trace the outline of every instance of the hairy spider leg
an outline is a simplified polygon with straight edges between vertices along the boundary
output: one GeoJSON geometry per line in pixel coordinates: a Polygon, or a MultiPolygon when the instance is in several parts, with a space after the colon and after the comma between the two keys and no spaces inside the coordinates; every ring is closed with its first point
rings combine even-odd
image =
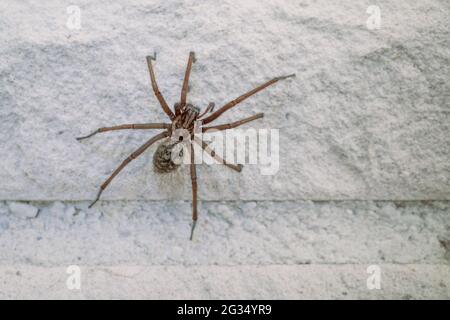
{"type": "Polygon", "coordinates": [[[181,93],[180,102],[181,108],[183,108],[186,104],[187,95],[188,91],[189,79],[192,66],[192,64],[196,61],[195,57],[195,53],[191,51],[189,55],[189,57],[184,79],[181,93]]]}
{"type": "Polygon", "coordinates": [[[154,136],[145,143],[131,154],[129,157],[124,160],[121,164],[100,187],[100,189],[95,200],[89,205],[90,209],[99,199],[102,193],[118,173],[127,165],[133,160],[135,159],[145,151],[154,143],[157,141],[169,136],[171,134],[167,131],[166,131],[154,136]]]}
{"type": "Polygon", "coordinates": [[[192,206],[192,225],[190,237],[190,240],[192,240],[198,216],[197,207],[197,178],[196,171],[195,158],[193,144],[191,144],[191,152],[190,157],[191,155],[190,171],[192,186],[192,195],[193,199],[192,206]]]}
{"type": "Polygon", "coordinates": [[[223,164],[228,167],[238,172],[242,171],[243,166],[242,164],[238,164],[236,165],[227,163],[223,158],[216,154],[214,150],[212,150],[206,142],[199,139],[200,138],[194,137],[194,141],[197,145],[201,146],[204,151],[210,156],[215,159],[218,163],[223,164]]]}
{"type": "Polygon", "coordinates": [[[229,102],[216,111],[215,112],[204,119],[203,120],[203,124],[207,124],[215,120],[216,119],[225,112],[244,100],[271,85],[281,80],[295,76],[295,74],[289,74],[291,75],[276,77],[257,87],[248,92],[229,102]]]}
{"type": "Polygon", "coordinates": [[[264,113],[259,113],[247,118],[246,118],[230,123],[207,127],[203,127],[201,131],[205,132],[213,130],[226,130],[234,128],[247,123],[264,117],[264,113]]]}
{"type": "Polygon", "coordinates": [[[100,128],[89,134],[85,136],[75,138],[80,141],[84,139],[89,138],[99,133],[110,131],[122,130],[129,129],[168,129],[172,126],[170,124],[162,123],[149,123],[145,124],[126,124],[108,127],[104,127],[100,128]]]}
{"type": "Polygon", "coordinates": [[[169,117],[172,121],[175,116],[171,109],[169,107],[161,93],[158,88],[152,64],[152,60],[156,60],[156,53],[154,53],[154,56],[147,56],[146,58],[149,71],[151,79],[151,82],[154,93],[158,100],[163,110],[169,117]]]}

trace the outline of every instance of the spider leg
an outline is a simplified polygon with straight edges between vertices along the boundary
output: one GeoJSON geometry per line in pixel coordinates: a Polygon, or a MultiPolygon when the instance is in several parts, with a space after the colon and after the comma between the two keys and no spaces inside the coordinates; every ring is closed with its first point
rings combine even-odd
{"type": "Polygon", "coordinates": [[[149,147],[154,143],[159,140],[164,138],[170,135],[169,131],[165,131],[153,137],[132,153],[129,157],[124,160],[121,164],[110,176],[100,187],[100,189],[95,200],[89,205],[90,209],[99,199],[102,193],[118,173],[127,165],[133,160],[137,158],[140,155],[149,147]]]}
{"type": "Polygon", "coordinates": [[[276,77],[261,85],[242,95],[226,104],[209,116],[204,119],[203,120],[203,124],[206,124],[216,119],[222,114],[233,107],[247,98],[253,95],[271,85],[279,81],[290,77],[294,77],[296,75],[294,74],[289,74],[291,75],[276,77]]]}
{"type": "Polygon", "coordinates": [[[154,53],[154,56],[148,56],[146,57],[149,71],[151,79],[151,82],[154,93],[158,100],[164,112],[168,115],[171,120],[175,117],[158,88],[152,64],[152,60],[156,60],[156,53],[154,53]]]}
{"type": "Polygon", "coordinates": [[[195,53],[191,51],[189,55],[189,58],[186,70],[183,84],[181,94],[180,103],[181,107],[184,107],[186,104],[187,95],[188,89],[189,79],[192,66],[192,65],[195,61],[195,53]]]}
{"type": "Polygon", "coordinates": [[[192,226],[191,230],[190,239],[191,241],[193,239],[193,235],[197,220],[198,216],[197,209],[197,178],[196,171],[195,158],[193,145],[191,144],[191,155],[190,171],[192,186],[192,194],[193,198],[192,207],[192,226]]]}
{"type": "Polygon", "coordinates": [[[215,151],[210,148],[208,144],[204,141],[200,141],[200,139],[196,137],[194,137],[194,142],[199,145],[201,144],[202,149],[218,162],[238,172],[242,171],[243,166],[242,164],[238,164],[236,165],[227,163],[224,159],[215,153],[215,151]]]}
{"type": "Polygon", "coordinates": [[[121,130],[128,129],[166,129],[170,128],[170,124],[160,123],[149,123],[145,124],[127,124],[108,127],[104,127],[100,128],[89,134],[85,136],[75,138],[79,141],[93,136],[98,133],[109,131],[121,130]]]}
{"type": "Polygon", "coordinates": [[[203,132],[207,132],[209,130],[225,130],[234,128],[254,120],[256,120],[264,117],[264,113],[259,113],[250,117],[242,119],[238,121],[230,123],[219,125],[207,127],[202,127],[203,132]]]}

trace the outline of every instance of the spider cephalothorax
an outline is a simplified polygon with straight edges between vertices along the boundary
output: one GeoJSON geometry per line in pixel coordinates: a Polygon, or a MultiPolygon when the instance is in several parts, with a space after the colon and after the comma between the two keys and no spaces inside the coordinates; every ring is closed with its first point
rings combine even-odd
{"type": "MultiPolygon", "coordinates": [[[[163,129],[163,132],[151,138],[128,157],[119,166],[101,186],[96,198],[89,207],[93,206],[99,199],[102,193],[114,178],[125,166],[144,152],[153,144],[159,140],[163,140],[155,152],[153,159],[153,163],[156,171],[163,173],[172,171],[179,167],[185,151],[180,143],[186,140],[184,134],[177,134],[180,130],[186,134],[189,141],[190,155],[190,170],[193,194],[192,215],[191,241],[197,218],[197,184],[196,165],[194,161],[194,153],[193,142],[199,144],[203,150],[220,163],[238,172],[242,170],[242,165],[229,164],[219,156],[205,143],[194,138],[194,132],[197,128],[196,124],[199,120],[205,125],[215,120],[222,114],[247,98],[280,80],[295,76],[294,74],[274,78],[229,102],[213,113],[214,103],[210,103],[201,114],[200,109],[186,102],[190,74],[192,65],[195,61],[195,54],[190,52],[181,93],[180,102],[175,103],[173,112],[169,107],[159,90],[156,81],[152,61],[156,59],[156,55],[146,57],[153,91],[163,110],[170,119],[172,123],[159,123],[127,124],[100,128],[87,136],[76,138],[82,140],[101,132],[129,129],[163,129]]],[[[263,117],[262,112],[235,122],[213,126],[201,127],[202,133],[211,130],[224,130],[231,129],[246,123],[263,117]]]]}
{"type": "Polygon", "coordinates": [[[175,108],[176,116],[173,121],[173,124],[174,128],[179,129],[186,129],[190,131],[192,131],[194,127],[194,124],[198,117],[200,113],[200,109],[188,103],[183,107],[179,105],[181,104],[175,104],[175,108]]]}

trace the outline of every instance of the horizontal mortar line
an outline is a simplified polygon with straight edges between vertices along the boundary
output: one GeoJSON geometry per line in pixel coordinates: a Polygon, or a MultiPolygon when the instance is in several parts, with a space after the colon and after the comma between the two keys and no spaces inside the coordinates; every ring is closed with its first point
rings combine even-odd
{"type": "MultiPolygon", "coordinates": [[[[227,202],[294,202],[328,202],[423,202],[449,202],[450,199],[401,199],[355,199],[351,198],[347,199],[323,199],[317,198],[319,199],[241,199],[206,200],[198,199],[199,202],[208,202],[212,203],[227,202]]],[[[19,198],[15,199],[0,199],[0,201],[9,202],[17,201],[18,202],[42,203],[51,202],[91,202],[93,199],[44,199],[40,200],[32,199],[22,199],[19,198]]],[[[111,199],[99,200],[99,203],[104,202],[190,202],[193,200],[185,199],[186,200],[180,199],[122,199],[111,199]]]]}
{"type": "Polygon", "coordinates": [[[450,264],[443,263],[424,263],[410,262],[412,263],[379,262],[343,263],[328,262],[312,263],[284,264],[146,264],[139,264],[125,263],[121,262],[117,264],[85,264],[69,262],[65,264],[48,265],[31,263],[5,264],[0,263],[0,267],[10,266],[13,267],[19,267],[23,266],[32,267],[53,268],[62,267],[73,265],[77,265],[81,267],[115,267],[119,266],[138,267],[211,267],[222,267],[226,268],[243,267],[257,267],[261,268],[268,267],[285,267],[308,266],[368,266],[372,265],[387,266],[433,266],[450,267],[450,264]]]}

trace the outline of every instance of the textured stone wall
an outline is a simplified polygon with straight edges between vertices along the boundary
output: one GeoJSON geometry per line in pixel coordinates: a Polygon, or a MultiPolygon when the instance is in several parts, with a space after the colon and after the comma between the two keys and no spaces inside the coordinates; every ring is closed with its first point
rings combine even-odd
{"type": "Polygon", "coordinates": [[[0,278],[0,297],[45,297],[90,298],[94,297],[209,298],[449,298],[450,201],[450,4],[446,1],[336,1],[201,1],[4,1],[0,3],[0,278]],[[164,176],[154,173],[151,162],[154,147],[132,163],[113,181],[96,208],[86,208],[101,184],[119,163],[156,132],[128,131],[105,133],[80,142],[74,138],[106,125],[168,121],[151,90],[145,57],[156,52],[155,70],[160,89],[171,106],[178,100],[189,50],[197,53],[191,76],[189,101],[203,109],[210,101],[219,106],[275,76],[296,73],[296,77],[279,82],[228,111],[217,123],[226,123],[264,111],[265,117],[244,127],[279,129],[279,171],[274,175],[261,175],[261,165],[246,165],[241,174],[220,166],[198,166],[200,217],[194,242],[188,242],[191,192],[188,167],[164,176]],[[80,292],[67,291],[65,267],[78,264],[91,280],[80,292]],[[381,290],[368,290],[366,267],[379,264],[382,272],[381,290]],[[381,15],[379,30],[367,26],[370,5],[377,5],[381,15]],[[159,273],[175,280],[169,283],[154,280],[159,273]],[[80,29],[73,19],[80,9],[80,29]],[[194,270],[199,270],[197,278],[189,279],[194,270]],[[113,280],[117,287],[107,286],[113,280]]]}

